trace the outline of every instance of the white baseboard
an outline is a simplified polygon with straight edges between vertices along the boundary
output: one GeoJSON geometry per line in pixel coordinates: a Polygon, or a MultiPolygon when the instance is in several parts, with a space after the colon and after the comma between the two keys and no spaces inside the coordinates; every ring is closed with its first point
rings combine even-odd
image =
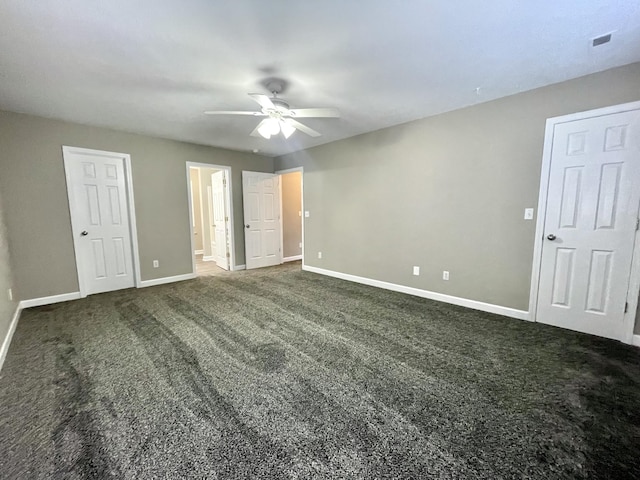
{"type": "Polygon", "coordinates": [[[302,259],[302,255],[294,255],[296,256],[284,257],[282,258],[282,262],[284,263],[292,261],[300,260],[302,259]]]}
{"type": "Polygon", "coordinates": [[[9,329],[4,339],[0,348],[0,372],[1,370],[5,359],[8,352],[11,341],[16,328],[18,323],[22,308],[18,305],[10,323],[9,329]]]}
{"type": "Polygon", "coordinates": [[[505,316],[523,320],[529,320],[529,312],[511,308],[458,297],[387,282],[324,269],[305,265],[301,265],[303,270],[354,282],[376,287],[408,294],[429,299],[443,302],[505,316]]]}
{"type": "Polygon", "coordinates": [[[632,340],[632,345],[639,347],[640,347],[640,334],[634,334],[632,340]]]}
{"type": "Polygon", "coordinates": [[[194,250],[194,254],[198,255],[199,254],[203,255],[204,254],[204,250],[194,250]]]}
{"type": "Polygon", "coordinates": [[[164,277],[153,279],[141,281],[138,287],[139,288],[149,287],[164,284],[193,279],[197,277],[195,273],[188,273],[190,274],[185,274],[168,277],[164,277]]]}
{"type": "Polygon", "coordinates": [[[210,261],[215,261],[215,257],[213,256],[203,256],[203,259],[201,260],[209,262],[210,261]]]}
{"type": "Polygon", "coordinates": [[[23,300],[20,303],[20,308],[23,309],[40,306],[53,304],[63,302],[80,299],[81,297],[80,292],[70,292],[72,293],[61,294],[52,296],[23,300]]]}
{"type": "Polygon", "coordinates": [[[242,264],[243,265],[237,265],[231,268],[230,270],[233,271],[237,271],[244,270],[246,269],[246,265],[242,264]]]}

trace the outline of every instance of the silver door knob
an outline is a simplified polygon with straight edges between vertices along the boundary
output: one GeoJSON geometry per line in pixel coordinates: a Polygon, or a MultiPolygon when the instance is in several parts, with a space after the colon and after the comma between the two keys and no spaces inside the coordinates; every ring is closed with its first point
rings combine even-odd
{"type": "Polygon", "coordinates": [[[548,240],[553,241],[557,238],[556,237],[554,234],[549,234],[547,237],[548,240]]]}
{"type": "Polygon", "coordinates": [[[81,232],[81,236],[87,236],[88,234],[88,233],[86,230],[81,232]]]}

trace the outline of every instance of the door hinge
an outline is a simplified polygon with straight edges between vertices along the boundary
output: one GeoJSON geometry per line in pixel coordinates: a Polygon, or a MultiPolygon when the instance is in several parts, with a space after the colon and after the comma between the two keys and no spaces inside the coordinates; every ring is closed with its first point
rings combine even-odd
{"type": "Polygon", "coordinates": [[[229,221],[229,217],[227,216],[225,216],[225,221],[229,222],[227,221],[229,221]]]}
{"type": "Polygon", "coordinates": [[[230,258],[230,254],[228,251],[226,254],[227,259],[229,256],[230,258]]]}
{"type": "Polygon", "coordinates": [[[223,178],[223,183],[222,181],[224,187],[225,185],[226,187],[227,181],[226,183],[226,178],[223,178]]]}
{"type": "Polygon", "coordinates": [[[636,222],[636,231],[640,230],[640,218],[638,218],[636,222]]]}
{"type": "Polygon", "coordinates": [[[625,302],[624,313],[627,313],[628,311],[628,302],[625,302]]]}

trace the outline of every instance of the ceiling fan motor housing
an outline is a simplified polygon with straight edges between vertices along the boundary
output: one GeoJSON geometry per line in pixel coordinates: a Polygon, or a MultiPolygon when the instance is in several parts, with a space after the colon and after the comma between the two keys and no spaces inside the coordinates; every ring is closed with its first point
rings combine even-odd
{"type": "Polygon", "coordinates": [[[275,95],[283,93],[287,89],[288,83],[284,79],[276,78],[267,78],[260,83],[271,93],[275,95]]]}

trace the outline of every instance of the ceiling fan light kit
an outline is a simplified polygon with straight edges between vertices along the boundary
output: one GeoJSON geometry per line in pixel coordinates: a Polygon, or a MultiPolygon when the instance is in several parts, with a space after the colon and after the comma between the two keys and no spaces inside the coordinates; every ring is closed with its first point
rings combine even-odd
{"type": "Polygon", "coordinates": [[[292,117],[303,118],[340,118],[340,112],[334,108],[320,108],[290,109],[288,104],[279,98],[277,94],[282,92],[286,83],[283,79],[276,85],[276,79],[270,79],[269,88],[272,93],[272,98],[262,94],[249,94],[261,107],[261,111],[257,112],[239,111],[205,111],[204,113],[210,115],[249,115],[267,117],[260,122],[250,135],[255,137],[259,136],[268,139],[280,133],[287,139],[297,130],[313,137],[319,137],[320,133],[297,121],[292,117]]]}

